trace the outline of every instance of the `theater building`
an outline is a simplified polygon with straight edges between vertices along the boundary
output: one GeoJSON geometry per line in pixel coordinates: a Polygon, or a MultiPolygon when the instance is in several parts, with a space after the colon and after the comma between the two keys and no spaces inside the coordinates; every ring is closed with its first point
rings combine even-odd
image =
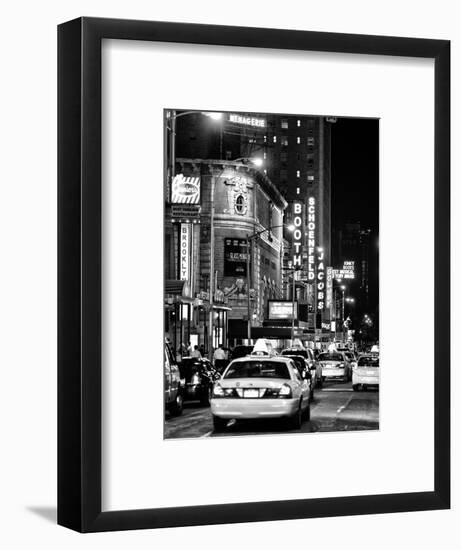
{"type": "Polygon", "coordinates": [[[211,160],[176,158],[174,181],[166,199],[165,220],[165,332],[177,349],[184,341],[202,346],[207,350],[211,329],[213,348],[220,344],[233,346],[247,338],[249,321],[252,327],[261,326],[267,314],[268,300],[282,298],[283,220],[287,202],[280,192],[264,173],[251,165],[238,161],[211,160]],[[199,187],[199,202],[195,193],[199,187]],[[183,190],[187,198],[180,198],[183,190]]]}

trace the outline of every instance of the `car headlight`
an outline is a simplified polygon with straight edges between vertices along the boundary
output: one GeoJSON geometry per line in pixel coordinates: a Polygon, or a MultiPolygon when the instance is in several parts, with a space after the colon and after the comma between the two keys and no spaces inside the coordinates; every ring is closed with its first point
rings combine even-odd
{"type": "Polygon", "coordinates": [[[340,363],[339,365],[338,363],[338,368],[344,368],[345,366],[345,364],[344,363],[340,363]]]}

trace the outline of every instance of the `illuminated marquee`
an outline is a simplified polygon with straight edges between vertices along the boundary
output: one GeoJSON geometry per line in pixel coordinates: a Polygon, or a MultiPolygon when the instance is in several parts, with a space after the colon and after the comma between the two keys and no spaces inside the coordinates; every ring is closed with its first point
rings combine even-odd
{"type": "Polygon", "coordinates": [[[182,173],[177,175],[173,178],[171,194],[171,202],[175,204],[200,204],[200,177],[185,177],[182,173]]]}
{"type": "Polygon", "coordinates": [[[234,114],[229,114],[229,122],[239,124],[255,127],[265,128],[266,124],[266,120],[249,116],[245,116],[234,114]]]}
{"type": "Polygon", "coordinates": [[[326,271],[326,308],[329,309],[332,307],[333,293],[333,267],[329,266],[326,271]]]}
{"type": "Polygon", "coordinates": [[[321,312],[325,309],[325,273],[324,256],[324,252],[321,248],[318,253],[317,276],[316,289],[317,287],[317,310],[321,312]]]}
{"type": "Polygon", "coordinates": [[[294,227],[293,236],[293,268],[301,268],[302,264],[302,250],[303,232],[302,228],[303,224],[303,219],[302,215],[303,211],[303,207],[302,203],[297,201],[293,203],[293,223],[294,227]]]}
{"type": "Polygon", "coordinates": [[[180,252],[179,256],[180,274],[180,280],[190,280],[190,232],[191,228],[190,224],[184,223],[180,225],[180,252]]]}
{"type": "Polygon", "coordinates": [[[314,197],[309,197],[308,203],[307,214],[307,227],[308,231],[307,234],[308,266],[308,280],[314,283],[315,279],[315,241],[316,219],[316,203],[314,197]]]}
{"type": "Polygon", "coordinates": [[[355,261],[344,261],[342,269],[333,269],[333,277],[339,281],[343,279],[355,279],[355,261]]]}

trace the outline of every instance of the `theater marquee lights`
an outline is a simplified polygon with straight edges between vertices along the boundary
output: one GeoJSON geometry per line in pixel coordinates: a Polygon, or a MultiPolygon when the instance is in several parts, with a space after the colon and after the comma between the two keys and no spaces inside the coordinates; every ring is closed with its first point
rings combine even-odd
{"type": "Polygon", "coordinates": [[[313,283],[315,280],[315,264],[316,260],[315,255],[315,241],[316,219],[316,203],[314,197],[309,197],[307,211],[307,230],[308,268],[308,281],[313,283]]]}
{"type": "Polygon", "coordinates": [[[316,285],[317,289],[317,310],[321,312],[325,309],[325,268],[324,253],[323,249],[319,249],[317,259],[318,259],[317,270],[317,281],[316,285]]]}
{"type": "Polygon", "coordinates": [[[262,128],[266,128],[266,120],[262,118],[258,118],[251,116],[245,116],[237,114],[229,114],[229,122],[232,123],[242,125],[262,128]]]}
{"type": "Polygon", "coordinates": [[[302,254],[303,232],[303,206],[301,202],[295,201],[293,204],[293,223],[294,227],[293,236],[293,268],[302,268],[302,254]]]}

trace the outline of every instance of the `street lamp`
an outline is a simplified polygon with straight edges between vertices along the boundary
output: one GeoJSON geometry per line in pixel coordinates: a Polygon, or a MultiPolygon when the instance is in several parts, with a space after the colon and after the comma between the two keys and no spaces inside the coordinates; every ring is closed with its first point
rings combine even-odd
{"type": "Polygon", "coordinates": [[[182,111],[178,113],[174,110],[167,110],[166,113],[166,118],[170,120],[170,125],[166,124],[166,129],[170,129],[170,179],[173,180],[175,173],[175,165],[176,153],[175,149],[176,139],[176,120],[181,117],[188,115],[195,114],[199,113],[210,118],[215,121],[221,121],[222,117],[222,113],[216,112],[197,111],[193,110],[182,111]]]}

